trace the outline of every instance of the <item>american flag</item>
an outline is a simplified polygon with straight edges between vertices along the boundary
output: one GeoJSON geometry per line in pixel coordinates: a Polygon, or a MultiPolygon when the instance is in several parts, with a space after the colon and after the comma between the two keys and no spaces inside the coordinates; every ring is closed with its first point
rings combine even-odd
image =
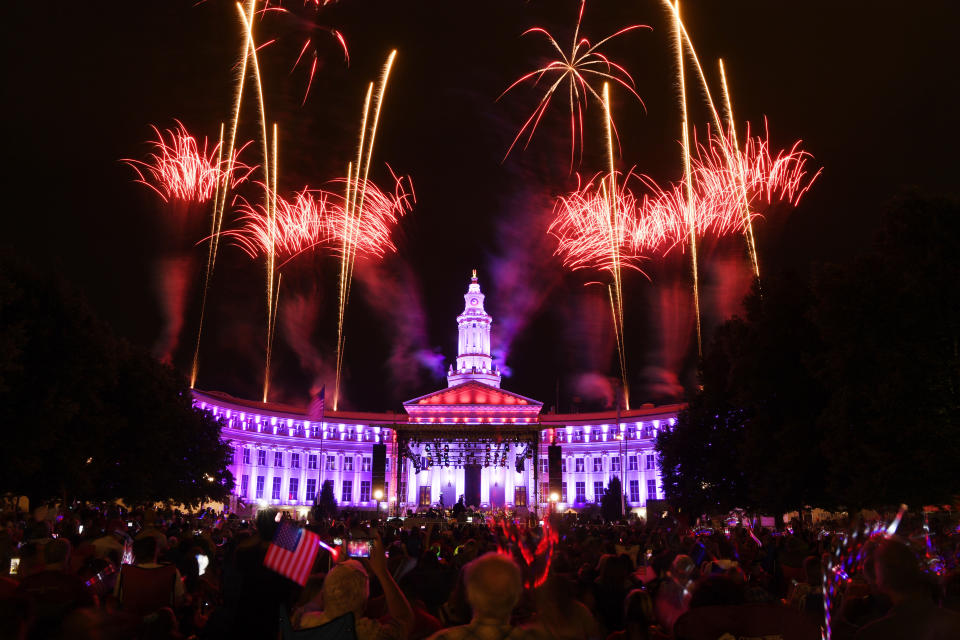
{"type": "Polygon", "coordinates": [[[312,421],[322,421],[323,417],[325,397],[325,386],[324,384],[320,391],[312,399],[309,409],[309,419],[312,421]]]}
{"type": "Polygon", "coordinates": [[[283,520],[279,525],[273,541],[269,546],[264,562],[265,566],[301,585],[305,585],[320,547],[320,538],[314,533],[296,526],[283,520]]]}

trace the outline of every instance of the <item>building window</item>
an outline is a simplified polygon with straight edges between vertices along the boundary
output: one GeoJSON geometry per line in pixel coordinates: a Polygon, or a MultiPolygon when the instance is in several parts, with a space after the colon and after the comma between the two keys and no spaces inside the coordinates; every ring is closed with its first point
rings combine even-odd
{"type": "Polygon", "coordinates": [[[347,503],[352,502],[353,495],[352,490],[352,480],[344,480],[342,486],[342,494],[341,498],[342,502],[347,503]]]}
{"type": "Polygon", "coordinates": [[[656,493],[656,480],[647,480],[647,500],[654,500],[657,498],[656,493]]]}
{"type": "Polygon", "coordinates": [[[599,503],[604,495],[603,481],[594,481],[594,496],[595,502],[599,503]]]}
{"type": "Polygon", "coordinates": [[[243,464],[248,465],[250,464],[251,457],[250,456],[250,451],[247,447],[242,450],[242,458],[243,464]]]}
{"type": "Polygon", "coordinates": [[[575,434],[575,442],[582,442],[583,440],[583,435],[582,431],[576,431],[575,434]]]}
{"type": "Polygon", "coordinates": [[[618,454],[618,456],[611,457],[610,462],[610,472],[621,472],[621,460],[618,454]]]}
{"type": "Polygon", "coordinates": [[[642,429],[642,438],[653,438],[653,429],[652,425],[645,425],[642,429]]]}
{"type": "Polygon", "coordinates": [[[306,501],[311,503],[315,501],[316,497],[316,479],[311,478],[306,480],[306,492],[305,497],[306,501]]]}
{"type": "Polygon", "coordinates": [[[328,455],[326,459],[326,470],[336,470],[336,457],[333,455],[328,455]]]}
{"type": "Polygon", "coordinates": [[[581,457],[575,459],[575,472],[579,473],[585,471],[584,459],[581,457]]]}
{"type": "Polygon", "coordinates": [[[567,503],[567,483],[562,481],[561,486],[561,502],[566,503],[567,503]]]}
{"type": "Polygon", "coordinates": [[[627,430],[627,439],[635,439],[636,435],[636,431],[635,427],[628,427],[627,430]]]}
{"type": "Polygon", "coordinates": [[[389,486],[390,488],[389,482],[385,482],[384,484],[383,495],[383,501],[388,501],[389,499],[389,486]]]}
{"type": "Polygon", "coordinates": [[[562,457],[561,462],[561,470],[562,474],[567,472],[567,459],[562,457]]]}
{"type": "Polygon", "coordinates": [[[628,457],[628,471],[638,471],[638,458],[635,454],[628,457]]]}
{"type": "Polygon", "coordinates": [[[257,453],[258,466],[266,466],[266,452],[263,450],[258,450],[257,453]]]}
{"type": "Polygon", "coordinates": [[[238,493],[239,496],[245,498],[247,497],[247,489],[249,482],[249,475],[241,475],[241,481],[238,493]]]}
{"type": "Polygon", "coordinates": [[[539,460],[540,470],[539,470],[541,474],[549,474],[549,459],[541,457],[539,460]]]}
{"type": "Polygon", "coordinates": [[[647,454],[646,457],[646,467],[645,465],[646,470],[651,470],[655,469],[655,454],[647,454]]]}
{"type": "Polygon", "coordinates": [[[274,467],[283,467],[283,453],[277,450],[274,454],[274,467]]]}
{"type": "Polygon", "coordinates": [[[427,457],[421,456],[420,459],[420,466],[421,470],[429,468],[427,461],[427,457]]]}
{"type": "Polygon", "coordinates": [[[362,457],[362,463],[361,472],[371,472],[371,465],[372,459],[369,457],[362,457]]]}
{"type": "Polygon", "coordinates": [[[265,476],[257,476],[256,487],[255,499],[259,500],[264,498],[263,497],[264,492],[265,476]]]}
{"type": "Polygon", "coordinates": [[[594,457],[593,460],[593,472],[603,472],[603,459],[600,457],[594,457]]]}
{"type": "Polygon", "coordinates": [[[516,486],[515,489],[514,502],[516,507],[527,507],[527,486],[516,486]]]}
{"type": "Polygon", "coordinates": [[[390,472],[390,458],[388,457],[386,458],[385,459],[385,472],[388,473],[390,472]]]}
{"type": "Polygon", "coordinates": [[[629,484],[629,488],[630,500],[631,503],[636,503],[640,502],[640,497],[639,480],[631,480],[629,484]]]}
{"type": "Polygon", "coordinates": [[[352,472],[354,469],[354,460],[353,456],[346,456],[344,459],[344,463],[343,470],[352,472]]]}
{"type": "Polygon", "coordinates": [[[272,500],[279,500],[281,491],[281,477],[274,477],[272,483],[272,500]]]}
{"type": "Polygon", "coordinates": [[[291,468],[300,468],[300,457],[299,453],[291,453],[291,462],[290,464],[291,468]]]}
{"type": "Polygon", "coordinates": [[[317,469],[318,460],[318,456],[315,454],[308,454],[308,469],[315,470],[317,469]]]}
{"type": "Polygon", "coordinates": [[[422,506],[430,507],[432,498],[430,486],[420,486],[419,491],[419,506],[424,507],[422,506]]]}
{"type": "Polygon", "coordinates": [[[298,500],[299,488],[299,478],[290,478],[289,483],[289,488],[288,501],[294,501],[298,500]]]}
{"type": "Polygon", "coordinates": [[[541,483],[540,488],[540,503],[547,503],[550,501],[549,488],[549,483],[541,483]]]}
{"type": "Polygon", "coordinates": [[[371,482],[366,480],[360,480],[360,502],[369,502],[371,498],[371,482]]]}
{"type": "Polygon", "coordinates": [[[575,502],[582,503],[586,501],[585,486],[585,481],[577,481],[575,484],[575,502]]]}

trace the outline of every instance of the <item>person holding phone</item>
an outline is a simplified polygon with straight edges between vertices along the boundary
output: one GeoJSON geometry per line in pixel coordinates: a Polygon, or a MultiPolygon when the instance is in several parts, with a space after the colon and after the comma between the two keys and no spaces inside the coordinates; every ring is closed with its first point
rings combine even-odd
{"type": "Polygon", "coordinates": [[[347,560],[333,567],[326,577],[322,588],[324,610],[320,612],[307,612],[302,616],[300,628],[303,629],[322,625],[348,613],[354,613],[357,640],[400,640],[406,638],[415,616],[409,603],[388,570],[383,544],[379,533],[374,533],[373,543],[368,558],[347,560]],[[364,616],[369,594],[370,573],[379,581],[385,596],[388,615],[378,621],[364,616]]]}

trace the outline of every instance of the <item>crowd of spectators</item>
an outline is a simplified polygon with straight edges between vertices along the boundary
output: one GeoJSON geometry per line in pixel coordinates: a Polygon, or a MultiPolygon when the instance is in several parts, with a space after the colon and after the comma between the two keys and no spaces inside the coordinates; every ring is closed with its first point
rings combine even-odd
{"type": "MultiPolygon", "coordinates": [[[[799,524],[780,531],[734,526],[683,528],[672,520],[610,524],[578,521],[576,516],[551,516],[546,523],[444,515],[373,522],[356,516],[303,523],[336,551],[320,550],[306,585],[300,586],[263,565],[279,521],[290,516],[264,509],[252,520],[207,511],[191,514],[168,510],[126,510],[115,506],[69,510],[41,508],[30,514],[0,512],[0,566],[12,568],[0,581],[0,638],[292,638],[310,628],[318,638],[476,640],[725,638],[732,637],[819,639],[825,624],[823,574],[845,551],[844,534],[856,528],[848,521],[815,527],[799,524]],[[354,537],[373,540],[369,558],[347,559],[342,542],[354,537]]],[[[878,535],[863,545],[829,600],[832,638],[960,638],[960,534],[955,522],[941,520],[924,530],[922,520],[906,516],[896,537],[878,535]]]]}

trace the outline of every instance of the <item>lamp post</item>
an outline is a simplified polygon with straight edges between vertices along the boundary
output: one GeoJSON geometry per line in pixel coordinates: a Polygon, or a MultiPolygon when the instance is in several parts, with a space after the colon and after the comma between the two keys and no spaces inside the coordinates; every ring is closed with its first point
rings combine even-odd
{"type": "Polygon", "coordinates": [[[380,504],[383,497],[383,492],[380,488],[374,491],[374,497],[376,501],[377,509],[377,521],[380,522],[380,504]]]}

